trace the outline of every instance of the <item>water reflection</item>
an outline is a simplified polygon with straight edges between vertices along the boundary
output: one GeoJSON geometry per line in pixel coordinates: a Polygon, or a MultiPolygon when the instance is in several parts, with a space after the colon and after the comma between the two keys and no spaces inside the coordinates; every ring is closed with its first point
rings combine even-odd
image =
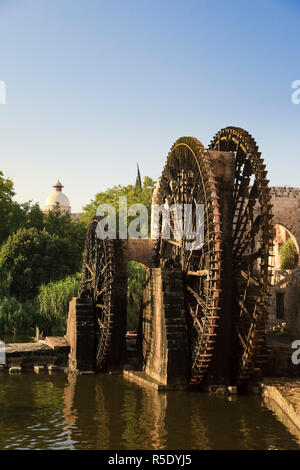
{"type": "Polygon", "coordinates": [[[233,397],[229,400],[225,397],[212,397],[194,392],[177,392],[159,393],[151,389],[139,387],[123,380],[122,376],[118,375],[77,376],[72,374],[66,375],[59,371],[49,376],[46,372],[37,376],[30,372],[17,376],[10,376],[3,371],[0,375],[0,448],[55,449],[300,449],[299,442],[276,418],[274,414],[264,406],[260,399],[253,397],[233,397]]]}

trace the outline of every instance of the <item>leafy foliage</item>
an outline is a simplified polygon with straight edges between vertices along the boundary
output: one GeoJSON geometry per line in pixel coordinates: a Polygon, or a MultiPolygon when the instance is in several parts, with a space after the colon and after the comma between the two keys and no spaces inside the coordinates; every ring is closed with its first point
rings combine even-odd
{"type": "Polygon", "coordinates": [[[81,281],[79,275],[67,276],[65,279],[47,284],[40,287],[39,293],[36,299],[23,302],[18,301],[15,297],[4,297],[0,299],[0,334],[7,335],[34,334],[36,325],[47,335],[52,334],[53,330],[61,332],[65,332],[67,319],[69,302],[73,297],[77,295],[78,290],[81,286],[81,281]]]}
{"type": "Polygon", "coordinates": [[[32,299],[37,293],[40,285],[55,280],[61,279],[70,274],[77,272],[79,267],[76,247],[67,239],[60,238],[56,235],[52,235],[45,231],[39,231],[35,228],[28,229],[20,229],[14,234],[10,236],[0,249],[0,279],[4,280],[1,285],[3,295],[3,285],[6,281],[7,296],[14,296],[19,300],[24,301],[28,299],[32,299]]]}
{"type": "MultiPolygon", "coordinates": [[[[81,219],[84,223],[88,224],[95,215],[98,207],[103,204],[110,204],[115,207],[117,216],[119,215],[119,197],[123,196],[127,196],[127,201],[128,207],[134,204],[143,204],[148,209],[149,225],[150,226],[152,196],[155,185],[155,181],[149,177],[145,177],[143,183],[142,187],[130,185],[124,186],[118,185],[97,194],[91,202],[83,208],[83,212],[81,219]]],[[[128,224],[132,218],[128,217],[128,224]]]]}
{"type": "Polygon", "coordinates": [[[13,183],[10,179],[6,179],[0,170],[0,245],[18,226],[18,218],[20,210],[18,204],[12,200],[15,193],[13,187],[13,183]]]}
{"type": "Polygon", "coordinates": [[[69,301],[75,296],[77,296],[79,290],[82,286],[80,275],[78,274],[72,276],[68,276],[64,279],[56,282],[51,282],[46,285],[41,285],[37,299],[37,303],[41,316],[46,319],[53,326],[55,326],[61,329],[65,329],[67,320],[69,301]]]}
{"type": "Polygon", "coordinates": [[[44,213],[42,228],[46,230],[50,235],[56,235],[60,238],[70,240],[78,250],[78,255],[81,257],[84,246],[85,239],[86,233],[86,225],[82,222],[78,221],[71,217],[69,213],[61,214],[58,208],[45,214],[44,213]]]}
{"type": "Polygon", "coordinates": [[[22,204],[20,204],[13,200],[15,193],[13,187],[13,183],[10,179],[4,178],[3,174],[0,170],[0,245],[6,241],[9,236],[21,228],[35,228],[39,230],[45,230],[52,235],[56,235],[60,238],[69,239],[79,250],[79,256],[81,256],[84,244],[86,229],[85,224],[72,218],[69,213],[61,214],[59,209],[45,213],[43,213],[38,204],[32,204],[30,201],[22,204]]]}
{"type": "Polygon", "coordinates": [[[86,232],[86,224],[74,219],[67,213],[62,215],[58,209],[44,214],[37,203],[33,205],[31,201],[21,204],[17,203],[14,199],[15,193],[12,181],[0,172],[0,330],[2,334],[24,333],[30,329],[33,334],[36,324],[44,331],[50,331],[52,326],[64,324],[68,310],[68,303],[71,297],[76,294],[80,283],[78,278],[68,277],[80,270],[86,232]],[[62,279],[67,278],[56,285],[54,281],[62,279]],[[35,298],[42,284],[37,302],[35,298]],[[48,307],[51,303],[52,312],[48,307]]]}
{"type": "Polygon", "coordinates": [[[51,327],[47,319],[40,314],[38,307],[34,302],[28,301],[21,303],[14,297],[5,297],[0,299],[0,331],[2,335],[14,335],[22,333],[29,333],[33,334],[36,325],[39,325],[42,330],[45,331],[51,327]]]}
{"type": "Polygon", "coordinates": [[[137,262],[132,261],[128,263],[128,279],[127,302],[127,330],[134,330],[138,328],[138,324],[144,286],[146,273],[144,268],[137,262]]]}
{"type": "MultiPolygon", "coordinates": [[[[76,295],[80,285],[80,279],[75,273],[81,270],[82,255],[87,226],[101,204],[112,204],[116,209],[117,217],[119,213],[119,196],[127,196],[128,207],[134,204],[142,204],[147,207],[150,228],[151,204],[155,181],[146,176],[142,183],[139,170],[136,185],[123,186],[119,185],[100,193],[85,207],[80,221],[74,219],[67,213],[62,215],[58,209],[44,214],[37,203],[33,205],[31,201],[21,204],[14,201],[15,194],[12,180],[0,173],[0,332],[7,334],[23,333],[29,330],[33,332],[36,324],[45,332],[50,332],[52,327],[65,328],[69,301],[76,295]]],[[[146,271],[137,263],[131,262],[129,266],[128,293],[128,329],[137,328],[146,271]]],[[[133,217],[128,217],[128,225],[133,217]]]]}
{"type": "Polygon", "coordinates": [[[293,241],[290,237],[282,246],[280,250],[280,268],[284,270],[289,269],[293,269],[297,267],[299,256],[297,250],[293,241]]]}

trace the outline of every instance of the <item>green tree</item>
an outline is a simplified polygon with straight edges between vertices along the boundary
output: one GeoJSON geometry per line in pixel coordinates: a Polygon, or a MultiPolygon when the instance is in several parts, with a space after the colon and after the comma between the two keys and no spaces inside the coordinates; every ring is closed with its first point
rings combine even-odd
{"type": "Polygon", "coordinates": [[[20,204],[13,200],[15,195],[13,183],[9,178],[5,178],[0,170],[0,245],[5,242],[9,235],[21,228],[29,228],[33,227],[39,230],[45,229],[50,234],[56,235],[60,238],[68,239],[77,246],[81,256],[84,245],[86,226],[83,222],[73,219],[69,213],[61,214],[58,208],[47,213],[43,213],[38,204],[31,201],[20,204]]]}
{"type": "Polygon", "coordinates": [[[19,221],[18,228],[29,228],[34,227],[38,229],[38,230],[42,230],[44,226],[44,219],[45,215],[40,208],[39,204],[36,203],[34,204],[30,201],[19,205],[19,221]]]}
{"type": "Polygon", "coordinates": [[[44,332],[48,328],[49,330],[51,326],[45,317],[40,314],[37,304],[31,301],[19,302],[15,297],[0,297],[0,333],[3,335],[30,334],[34,334],[35,326],[38,325],[44,332]]]}
{"type": "Polygon", "coordinates": [[[81,263],[85,240],[86,234],[86,225],[83,221],[76,220],[68,213],[61,214],[58,207],[57,209],[44,214],[43,223],[43,227],[48,233],[52,235],[56,235],[60,238],[65,239],[69,241],[73,244],[75,250],[76,262],[80,265],[81,263]]]}
{"type": "Polygon", "coordinates": [[[18,203],[13,199],[15,195],[13,183],[9,178],[5,178],[2,172],[0,170],[0,245],[13,233],[20,228],[24,228],[35,227],[42,230],[44,214],[40,209],[38,204],[34,204],[30,201],[22,204],[18,203]]]}
{"type": "MultiPolygon", "coordinates": [[[[127,201],[128,207],[134,204],[140,203],[146,206],[148,210],[149,226],[150,228],[151,208],[152,197],[155,185],[155,181],[149,177],[145,177],[143,183],[142,187],[130,185],[124,186],[118,185],[106,190],[107,191],[97,193],[94,199],[87,205],[83,208],[83,212],[80,219],[86,224],[89,224],[90,220],[95,216],[98,207],[103,204],[110,204],[114,206],[116,210],[117,218],[119,213],[119,197],[123,196],[127,196],[127,201]]],[[[130,222],[130,218],[128,218],[128,223],[130,222]]]]}
{"type": "Polygon", "coordinates": [[[3,283],[7,283],[6,287],[8,296],[13,296],[22,301],[33,298],[37,294],[39,286],[48,282],[61,279],[68,275],[73,274],[78,271],[79,267],[78,259],[76,248],[70,241],[48,233],[44,230],[39,232],[36,228],[24,228],[9,236],[7,240],[2,246],[0,250],[0,275],[2,291],[3,296],[3,283]]]}
{"type": "Polygon", "coordinates": [[[38,204],[32,205],[30,201],[19,206],[20,215],[18,228],[29,228],[33,227],[39,230],[44,230],[52,235],[56,235],[60,238],[69,240],[78,250],[78,256],[81,257],[84,246],[86,231],[86,226],[84,223],[72,218],[69,213],[60,213],[59,206],[55,209],[45,213],[42,212],[38,204]]]}
{"type": "Polygon", "coordinates": [[[289,238],[282,246],[280,250],[280,265],[281,269],[285,270],[288,269],[293,269],[297,267],[299,256],[295,245],[292,239],[293,238],[289,238]]]}
{"type": "Polygon", "coordinates": [[[138,327],[139,317],[142,301],[143,292],[145,283],[146,276],[146,272],[144,267],[140,263],[131,260],[128,264],[128,277],[127,300],[127,330],[136,330],[138,327]]]}
{"type": "Polygon", "coordinates": [[[18,227],[20,222],[20,218],[22,211],[20,207],[13,199],[15,195],[13,183],[9,178],[5,178],[2,172],[0,170],[0,245],[4,242],[10,234],[14,232],[18,227]]]}

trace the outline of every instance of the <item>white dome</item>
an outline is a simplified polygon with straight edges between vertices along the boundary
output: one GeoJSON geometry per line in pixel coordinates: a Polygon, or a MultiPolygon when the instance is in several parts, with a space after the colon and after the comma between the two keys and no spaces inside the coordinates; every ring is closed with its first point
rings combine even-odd
{"type": "Polygon", "coordinates": [[[70,206],[70,202],[68,198],[63,192],[59,191],[53,191],[47,198],[45,204],[47,206],[54,206],[58,203],[62,206],[70,206]]]}
{"type": "Polygon", "coordinates": [[[71,208],[69,199],[68,198],[62,191],[63,186],[60,182],[59,179],[56,184],[52,187],[54,187],[54,191],[50,194],[46,200],[45,205],[44,211],[46,212],[50,211],[54,209],[59,205],[60,212],[71,212],[71,208]]]}

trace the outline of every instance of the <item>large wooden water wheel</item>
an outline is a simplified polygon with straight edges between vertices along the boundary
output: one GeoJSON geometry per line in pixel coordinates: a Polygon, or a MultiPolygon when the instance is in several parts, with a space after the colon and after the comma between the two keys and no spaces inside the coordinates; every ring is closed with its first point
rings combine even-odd
{"type": "MultiPolygon", "coordinates": [[[[182,138],[175,142],[169,153],[156,194],[156,202],[160,204],[204,204],[204,244],[200,250],[187,250],[186,239],[177,240],[175,234],[175,229],[171,211],[170,226],[170,239],[164,239],[162,224],[159,231],[160,235],[157,247],[160,264],[168,267],[180,266],[183,274],[186,313],[189,327],[191,356],[191,382],[200,383],[206,374],[215,355],[214,348],[216,341],[223,341],[221,337],[217,338],[219,317],[226,314],[226,305],[221,303],[222,295],[228,287],[232,295],[233,308],[228,319],[233,324],[231,361],[234,380],[241,383],[250,377],[255,368],[262,364],[264,357],[264,348],[266,305],[268,282],[268,260],[272,236],[271,225],[271,207],[266,169],[254,139],[245,131],[239,128],[229,127],[220,131],[212,141],[207,152],[196,138],[182,138]],[[210,151],[232,152],[234,159],[234,177],[231,209],[224,219],[219,198],[220,194],[214,161],[210,151]],[[228,254],[232,264],[232,277],[226,280],[222,269],[223,261],[228,254]],[[225,243],[221,233],[222,225],[229,221],[232,226],[230,243],[225,243]]],[[[195,216],[192,223],[195,230],[195,216]]]]}
{"type": "Polygon", "coordinates": [[[233,281],[233,324],[234,332],[233,341],[234,347],[232,361],[237,381],[248,379],[254,368],[263,364],[265,350],[264,346],[267,290],[269,282],[269,268],[268,264],[272,239],[271,223],[272,219],[270,198],[270,190],[268,184],[266,167],[253,137],[243,129],[236,127],[227,127],[216,134],[209,147],[210,150],[227,151],[235,152],[235,164],[233,202],[232,253],[233,281]]]}
{"type": "Polygon", "coordinates": [[[200,142],[196,138],[184,137],[175,142],[169,153],[156,194],[156,202],[161,205],[167,203],[170,207],[174,204],[191,204],[193,209],[192,230],[196,231],[196,204],[202,204],[204,208],[204,216],[203,245],[201,249],[186,249],[187,243],[191,242],[185,238],[177,239],[174,235],[174,219],[171,212],[170,222],[171,236],[169,240],[160,236],[157,247],[161,265],[168,267],[181,267],[183,275],[185,303],[189,328],[189,335],[191,354],[191,382],[200,382],[208,369],[213,355],[217,333],[219,310],[221,270],[221,218],[217,185],[212,165],[208,153],[200,142]]]}

